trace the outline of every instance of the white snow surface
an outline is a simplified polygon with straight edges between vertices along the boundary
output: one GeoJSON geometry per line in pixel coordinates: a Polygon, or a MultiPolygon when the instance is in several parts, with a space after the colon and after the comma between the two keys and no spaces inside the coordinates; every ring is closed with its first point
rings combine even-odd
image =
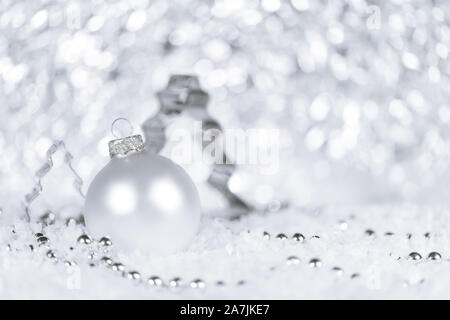
{"type": "Polygon", "coordinates": [[[83,231],[82,226],[72,222],[68,224],[59,220],[43,229],[40,223],[28,223],[21,219],[6,222],[4,217],[0,227],[0,298],[7,299],[254,299],[393,299],[397,298],[416,299],[421,298],[432,299],[450,298],[449,243],[447,228],[450,222],[449,208],[401,204],[352,207],[328,207],[312,209],[289,208],[270,213],[253,213],[233,221],[205,216],[199,234],[186,251],[165,256],[149,256],[140,251],[138,242],[134,252],[117,252],[113,247],[101,247],[96,240],[87,245],[76,242],[83,231]],[[115,271],[100,261],[104,255],[125,265],[125,272],[115,271]],[[151,287],[146,280],[152,276],[159,276],[166,284],[160,288],[151,287]],[[39,245],[34,234],[42,231],[49,239],[49,243],[39,245]],[[173,277],[181,277],[182,286],[174,289],[168,285],[173,277]],[[191,288],[190,281],[202,278],[206,288],[191,288]],[[138,270],[142,278],[138,281],[127,278],[128,271],[138,270]],[[291,238],[294,233],[302,233],[305,237],[304,243],[296,242],[291,238]],[[443,259],[435,260],[427,258],[430,252],[439,252],[443,259]],[[297,264],[286,264],[289,256],[297,256],[301,261],[297,264]],[[423,259],[414,260],[407,258],[411,252],[418,252],[423,259]],[[314,268],[309,261],[315,258],[320,259],[322,266],[314,268]],[[335,266],[343,269],[342,276],[332,270],[335,266]],[[289,238],[284,240],[275,238],[281,232],[289,238]],[[264,230],[271,234],[270,240],[263,237],[264,230]],[[51,249],[56,258],[48,258],[47,253],[51,249]],[[216,281],[222,281],[224,285],[218,286],[216,281]],[[367,230],[375,231],[371,236],[367,230]]]}

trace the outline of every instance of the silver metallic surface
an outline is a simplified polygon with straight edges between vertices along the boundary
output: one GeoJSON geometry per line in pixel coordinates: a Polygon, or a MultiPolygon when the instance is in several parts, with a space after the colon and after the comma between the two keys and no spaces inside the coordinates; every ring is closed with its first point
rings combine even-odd
{"type": "Polygon", "coordinates": [[[430,260],[440,260],[442,258],[440,253],[436,252],[433,252],[429,253],[429,254],[427,258],[430,260]]]}
{"type": "Polygon", "coordinates": [[[422,258],[422,257],[419,253],[415,252],[411,252],[409,255],[409,259],[414,260],[421,260],[422,258]]]}
{"type": "Polygon", "coordinates": [[[85,234],[82,235],[77,238],[78,243],[87,245],[92,243],[92,240],[90,236],[85,234]]]}

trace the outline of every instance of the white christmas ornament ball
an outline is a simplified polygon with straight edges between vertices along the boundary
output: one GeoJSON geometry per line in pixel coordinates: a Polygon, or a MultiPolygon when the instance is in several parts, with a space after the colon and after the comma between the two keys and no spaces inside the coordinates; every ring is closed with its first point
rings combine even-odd
{"type": "Polygon", "coordinates": [[[197,233],[199,228],[201,213],[200,201],[196,187],[186,172],[179,166],[168,159],[147,150],[121,158],[113,157],[107,165],[96,175],[87,192],[85,206],[85,218],[86,226],[91,236],[98,239],[104,236],[109,236],[116,247],[125,250],[139,250],[159,255],[168,254],[185,249],[197,233]]]}

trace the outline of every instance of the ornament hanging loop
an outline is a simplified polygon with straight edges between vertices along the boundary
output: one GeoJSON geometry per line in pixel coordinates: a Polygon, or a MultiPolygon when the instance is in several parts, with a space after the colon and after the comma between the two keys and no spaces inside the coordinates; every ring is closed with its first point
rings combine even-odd
{"type": "Polygon", "coordinates": [[[144,143],[141,135],[132,135],[133,131],[133,127],[131,123],[128,119],[124,118],[118,118],[114,120],[111,126],[111,132],[113,136],[118,139],[111,140],[108,144],[110,156],[111,158],[118,157],[124,157],[133,154],[141,152],[144,150],[144,143]]]}
{"type": "Polygon", "coordinates": [[[111,125],[111,132],[113,136],[117,139],[126,138],[124,137],[131,136],[133,133],[133,126],[131,122],[126,118],[121,117],[114,120],[111,125]]]}

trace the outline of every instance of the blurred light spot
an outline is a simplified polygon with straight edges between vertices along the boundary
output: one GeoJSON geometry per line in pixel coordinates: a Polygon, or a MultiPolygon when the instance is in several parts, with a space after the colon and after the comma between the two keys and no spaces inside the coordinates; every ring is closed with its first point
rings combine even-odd
{"type": "Polygon", "coordinates": [[[89,20],[87,24],[87,29],[91,32],[95,32],[100,30],[103,26],[105,22],[105,17],[103,16],[96,15],[89,19],[89,20]]]}
{"type": "Polygon", "coordinates": [[[342,116],[344,121],[349,125],[354,125],[358,123],[360,112],[359,113],[359,108],[357,104],[353,102],[347,104],[344,108],[342,116]]]}
{"type": "Polygon", "coordinates": [[[247,177],[249,176],[243,172],[235,172],[230,178],[228,182],[228,186],[231,192],[235,193],[239,193],[243,192],[248,191],[249,187],[249,181],[251,181],[251,177],[247,177]]]}
{"type": "Polygon", "coordinates": [[[344,32],[341,26],[340,25],[336,25],[334,26],[330,26],[328,29],[327,37],[330,42],[334,44],[339,44],[343,42],[344,40],[344,32]]]}
{"type": "Polygon", "coordinates": [[[340,159],[345,156],[346,151],[343,139],[342,138],[339,134],[338,132],[333,132],[333,133],[330,137],[329,141],[327,145],[327,150],[330,156],[335,159],[340,159]]]}
{"type": "Polygon", "coordinates": [[[45,10],[41,10],[32,16],[30,23],[33,28],[36,29],[37,29],[43,26],[47,22],[48,16],[48,12],[45,10]]]}
{"type": "Polygon", "coordinates": [[[147,19],[147,15],[145,11],[143,10],[137,10],[130,14],[130,15],[127,21],[126,28],[130,31],[137,31],[141,29],[145,24],[147,19]]]}
{"type": "Polygon", "coordinates": [[[437,7],[433,7],[432,12],[434,19],[435,19],[440,22],[443,22],[445,19],[445,14],[443,10],[441,8],[437,7]]]}
{"type": "Polygon", "coordinates": [[[389,17],[389,24],[393,30],[400,34],[404,32],[405,30],[405,25],[402,17],[398,14],[391,14],[389,17]]]}
{"type": "Polygon", "coordinates": [[[43,157],[45,156],[48,149],[51,146],[52,142],[49,138],[45,137],[41,137],[36,141],[35,146],[36,153],[41,157],[43,157]]]}
{"type": "Polygon", "coordinates": [[[430,66],[428,70],[428,76],[431,82],[432,82],[436,83],[440,81],[441,75],[439,69],[434,66],[430,66]]]}
{"type": "Polygon", "coordinates": [[[228,59],[231,54],[231,49],[228,43],[222,40],[218,39],[214,39],[214,40],[209,41],[203,46],[203,50],[205,54],[205,55],[214,61],[222,61],[228,59]]]}
{"type": "Polygon", "coordinates": [[[402,56],[402,60],[403,64],[409,69],[416,70],[418,70],[420,66],[419,58],[418,60],[417,56],[410,52],[404,52],[402,56]]]}
{"type": "Polygon", "coordinates": [[[302,71],[306,73],[310,73],[314,71],[315,69],[315,63],[313,55],[310,52],[309,48],[304,46],[300,46],[297,52],[297,62],[302,71]]]}
{"type": "MultiPolygon", "coordinates": [[[[247,10],[243,12],[242,17],[243,21],[248,25],[256,25],[261,22],[262,18],[262,16],[260,12],[256,10],[247,10]]],[[[231,2],[233,1],[228,1],[231,2]]]]}
{"type": "Polygon", "coordinates": [[[427,39],[427,34],[425,30],[423,29],[416,29],[413,34],[413,38],[415,42],[419,45],[423,45],[426,43],[427,39]]]}
{"type": "Polygon", "coordinates": [[[66,132],[66,124],[64,120],[60,119],[59,118],[52,126],[52,134],[54,139],[62,140],[65,136],[66,132]]]}
{"type": "Polygon", "coordinates": [[[303,11],[308,10],[310,6],[309,4],[309,0],[291,0],[291,2],[294,8],[299,11],[303,11]]]}
{"type": "Polygon", "coordinates": [[[91,175],[94,166],[94,162],[95,163],[91,157],[84,156],[80,158],[80,159],[77,166],[78,174],[79,172],[80,176],[86,177],[91,175]]]}
{"type": "Polygon", "coordinates": [[[203,75],[208,73],[211,72],[212,69],[213,71],[214,65],[210,60],[206,59],[200,59],[194,66],[194,71],[199,75],[203,75]]]}
{"type": "Polygon", "coordinates": [[[310,107],[309,112],[311,118],[315,120],[320,121],[324,120],[327,116],[330,109],[328,98],[324,95],[320,95],[315,98],[310,107]]]}
{"type": "Polygon", "coordinates": [[[335,75],[336,79],[343,81],[343,80],[347,80],[349,77],[349,72],[347,64],[347,60],[345,58],[338,54],[333,54],[330,59],[330,65],[334,75],[335,75]]]}
{"type": "Polygon", "coordinates": [[[281,4],[280,0],[262,0],[262,5],[263,9],[269,12],[274,12],[280,9],[281,5],[281,4]]]}
{"type": "Polygon", "coordinates": [[[426,105],[424,96],[423,95],[419,90],[412,90],[408,92],[407,97],[407,101],[413,108],[417,113],[421,115],[425,115],[428,111],[427,105],[426,105]]]}
{"type": "Polygon", "coordinates": [[[207,83],[212,87],[220,87],[226,84],[227,78],[227,73],[222,69],[216,69],[209,74],[207,78],[207,83]]]}
{"type": "Polygon", "coordinates": [[[185,30],[181,29],[176,29],[171,33],[169,37],[169,41],[172,45],[176,46],[180,46],[184,44],[186,42],[187,36],[185,30]]]}
{"type": "Polygon", "coordinates": [[[319,149],[323,144],[325,140],[325,137],[321,129],[315,128],[311,128],[313,129],[309,130],[305,137],[305,141],[306,145],[309,149],[314,151],[319,149]]]}
{"type": "Polygon", "coordinates": [[[375,102],[371,101],[368,101],[364,104],[363,109],[364,114],[368,119],[373,120],[375,120],[378,116],[379,109],[377,104],[375,102]]]}
{"type": "Polygon", "coordinates": [[[438,56],[442,59],[447,59],[448,55],[448,50],[447,46],[443,43],[439,42],[436,46],[436,52],[438,56]]]}
{"type": "Polygon", "coordinates": [[[104,137],[98,142],[97,147],[97,151],[104,157],[109,157],[109,153],[108,142],[111,140],[110,137],[104,137]]]}
{"type": "Polygon", "coordinates": [[[390,114],[398,119],[403,121],[404,123],[409,124],[411,120],[411,115],[409,110],[408,109],[401,100],[397,99],[393,99],[389,105],[389,110],[390,114]]]}
{"type": "Polygon", "coordinates": [[[439,107],[438,112],[439,117],[442,122],[446,123],[450,122],[450,109],[449,107],[444,105],[444,106],[439,107]]]}
{"type": "Polygon", "coordinates": [[[325,65],[327,58],[327,47],[320,34],[317,33],[312,31],[306,31],[305,34],[306,39],[308,42],[310,47],[310,51],[316,64],[317,65],[321,66],[325,65]]]}
{"type": "Polygon", "coordinates": [[[58,56],[65,62],[70,63],[74,63],[81,59],[85,53],[96,49],[96,43],[94,38],[90,36],[83,32],[79,31],[75,35],[71,36],[67,35],[63,35],[59,40],[58,49],[58,56]]]}
{"type": "Polygon", "coordinates": [[[70,77],[71,83],[75,86],[73,87],[81,88],[89,84],[88,78],[89,78],[88,72],[85,69],[81,68],[76,68],[70,73],[70,77]]]}

